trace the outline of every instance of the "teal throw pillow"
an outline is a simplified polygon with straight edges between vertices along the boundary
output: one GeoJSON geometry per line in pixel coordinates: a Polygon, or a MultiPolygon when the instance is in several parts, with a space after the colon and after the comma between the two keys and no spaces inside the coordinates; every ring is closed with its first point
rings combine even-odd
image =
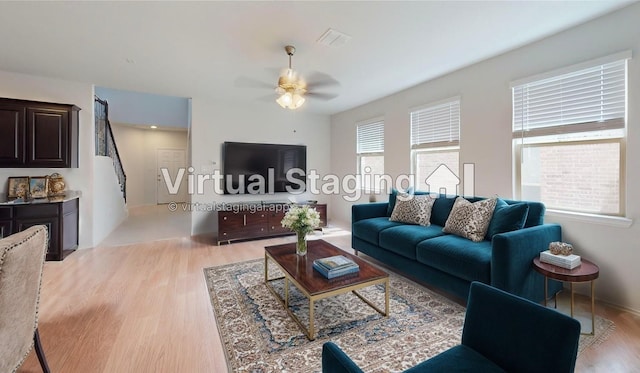
{"type": "Polygon", "coordinates": [[[436,200],[433,207],[431,217],[431,223],[437,225],[444,227],[451,211],[456,200],[456,196],[449,196],[441,194],[436,196],[436,200]]]}
{"type": "Polygon", "coordinates": [[[507,232],[518,230],[523,228],[529,212],[529,206],[525,203],[518,203],[510,205],[501,199],[498,199],[493,215],[486,234],[486,239],[491,240],[494,235],[507,232]]]}

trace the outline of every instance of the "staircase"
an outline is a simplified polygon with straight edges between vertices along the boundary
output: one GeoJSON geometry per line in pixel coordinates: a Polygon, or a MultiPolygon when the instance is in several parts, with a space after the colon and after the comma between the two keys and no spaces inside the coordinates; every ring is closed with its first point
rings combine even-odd
{"type": "Polygon", "coordinates": [[[98,97],[94,95],[95,128],[96,129],[95,142],[96,156],[107,156],[112,159],[118,182],[125,202],[126,204],[126,175],[122,165],[122,163],[114,138],[108,116],[108,103],[106,100],[102,100],[98,97]]]}

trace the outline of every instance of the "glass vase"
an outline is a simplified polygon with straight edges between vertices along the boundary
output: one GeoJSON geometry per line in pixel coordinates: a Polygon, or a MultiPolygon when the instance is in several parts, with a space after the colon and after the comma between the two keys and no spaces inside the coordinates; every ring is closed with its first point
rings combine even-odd
{"type": "Polygon", "coordinates": [[[297,237],[296,248],[296,254],[303,256],[307,254],[307,237],[306,232],[296,232],[297,237]]]}

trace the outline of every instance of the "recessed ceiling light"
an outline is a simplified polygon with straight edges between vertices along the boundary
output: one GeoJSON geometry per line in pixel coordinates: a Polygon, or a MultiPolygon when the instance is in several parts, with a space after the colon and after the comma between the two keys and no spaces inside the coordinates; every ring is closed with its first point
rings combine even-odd
{"type": "Polygon", "coordinates": [[[159,128],[155,125],[151,125],[150,128],[152,129],[156,129],[159,128]]]}

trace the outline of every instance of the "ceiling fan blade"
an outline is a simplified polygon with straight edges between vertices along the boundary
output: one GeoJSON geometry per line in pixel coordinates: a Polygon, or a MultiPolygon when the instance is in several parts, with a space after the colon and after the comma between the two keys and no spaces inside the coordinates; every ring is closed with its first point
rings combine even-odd
{"type": "Polygon", "coordinates": [[[269,89],[271,90],[275,89],[275,86],[271,84],[252,78],[242,76],[235,79],[234,84],[236,87],[241,88],[269,89]]]}
{"type": "Polygon", "coordinates": [[[327,101],[331,100],[339,96],[337,95],[339,94],[322,93],[316,92],[307,92],[306,95],[314,99],[317,99],[327,101]]]}
{"type": "Polygon", "coordinates": [[[282,67],[278,68],[274,67],[267,67],[269,68],[264,68],[264,71],[268,73],[268,75],[278,77],[286,71],[287,69],[286,67],[282,67]]]}
{"type": "Polygon", "coordinates": [[[266,95],[256,98],[257,101],[264,102],[275,103],[277,96],[272,94],[273,95],[266,95]]]}
{"type": "Polygon", "coordinates": [[[339,82],[328,74],[315,71],[308,75],[306,80],[307,86],[314,88],[336,86],[340,86],[339,82]]]}

